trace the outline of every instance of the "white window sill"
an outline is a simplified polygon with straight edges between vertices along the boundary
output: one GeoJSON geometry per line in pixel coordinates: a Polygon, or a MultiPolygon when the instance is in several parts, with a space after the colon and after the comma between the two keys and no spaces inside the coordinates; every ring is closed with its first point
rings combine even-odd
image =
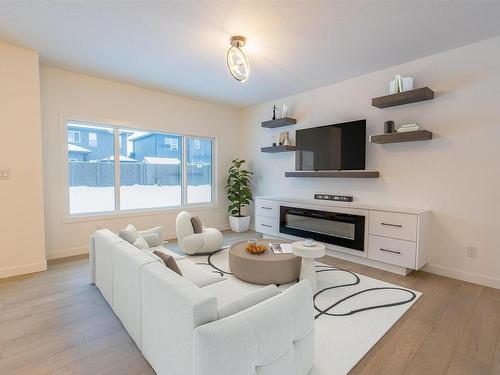
{"type": "Polygon", "coordinates": [[[159,208],[143,209],[129,210],[117,212],[111,212],[95,213],[71,215],[63,217],[62,223],[73,223],[106,220],[111,220],[130,217],[135,217],[157,215],[176,214],[182,211],[188,211],[192,212],[208,210],[215,210],[220,209],[220,206],[215,203],[210,203],[206,204],[198,204],[188,205],[181,207],[180,206],[165,208],[159,208]]]}

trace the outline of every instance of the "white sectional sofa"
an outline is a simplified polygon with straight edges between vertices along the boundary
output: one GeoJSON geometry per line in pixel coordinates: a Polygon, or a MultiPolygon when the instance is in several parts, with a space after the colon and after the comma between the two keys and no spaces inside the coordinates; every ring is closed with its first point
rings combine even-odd
{"type": "Polygon", "coordinates": [[[160,259],[147,250],[140,250],[108,230],[99,230],[90,238],[90,260],[92,281],[98,288],[154,370],[161,375],[305,375],[311,370],[313,357],[314,327],[312,293],[308,281],[299,283],[280,293],[274,285],[250,292],[235,281],[226,279],[161,246],[153,249],[162,251],[174,257],[183,276],[170,270],[160,259]]]}

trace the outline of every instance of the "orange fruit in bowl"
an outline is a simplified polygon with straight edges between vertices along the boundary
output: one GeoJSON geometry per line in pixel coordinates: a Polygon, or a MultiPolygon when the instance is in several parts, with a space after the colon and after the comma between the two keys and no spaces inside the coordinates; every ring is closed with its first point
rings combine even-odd
{"type": "Polygon", "coordinates": [[[266,245],[252,244],[248,244],[246,247],[246,249],[249,253],[254,254],[260,254],[266,251],[267,250],[267,246],[266,245]]]}

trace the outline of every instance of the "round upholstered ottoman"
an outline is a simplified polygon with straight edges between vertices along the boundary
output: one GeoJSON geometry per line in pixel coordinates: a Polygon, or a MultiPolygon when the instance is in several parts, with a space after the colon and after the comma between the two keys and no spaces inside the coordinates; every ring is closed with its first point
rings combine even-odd
{"type": "MultiPolygon", "coordinates": [[[[261,254],[251,254],[246,249],[247,241],[242,241],[232,245],[229,250],[229,267],[234,276],[244,281],[252,283],[264,285],[275,284],[284,284],[297,281],[299,278],[301,266],[301,258],[291,254],[276,254],[270,249],[261,254]]],[[[258,243],[267,244],[270,242],[290,243],[288,241],[278,240],[259,240],[258,243]]]]}

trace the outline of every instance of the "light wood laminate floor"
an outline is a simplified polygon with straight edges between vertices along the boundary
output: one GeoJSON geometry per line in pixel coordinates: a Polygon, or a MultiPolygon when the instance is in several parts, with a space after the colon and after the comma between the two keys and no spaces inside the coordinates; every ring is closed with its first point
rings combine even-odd
{"type": "MultiPolygon", "coordinates": [[[[155,374],[136,347],[95,286],[89,284],[88,258],[83,256],[50,262],[48,271],[40,273],[0,280],[0,374],[155,374]]],[[[410,375],[435,374],[500,374],[500,291],[423,272],[414,272],[405,277],[325,256],[321,261],[405,287],[416,289],[424,293],[418,301],[369,353],[360,361],[350,374],[406,374],[410,375]]]]}

